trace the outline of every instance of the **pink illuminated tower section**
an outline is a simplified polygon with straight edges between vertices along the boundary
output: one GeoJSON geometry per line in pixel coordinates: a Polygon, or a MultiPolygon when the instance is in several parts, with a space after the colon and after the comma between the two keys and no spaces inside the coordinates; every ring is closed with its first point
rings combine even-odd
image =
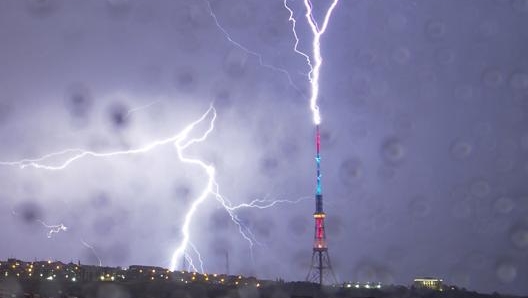
{"type": "Polygon", "coordinates": [[[315,222],[315,228],[312,261],[311,267],[308,273],[306,280],[312,282],[317,282],[320,286],[326,281],[328,282],[330,278],[333,283],[338,283],[333,272],[328,252],[328,247],[326,242],[325,227],[324,223],[326,215],[323,210],[323,200],[321,182],[321,173],[320,164],[321,160],[320,151],[320,132],[319,125],[316,125],[316,181],[315,204],[315,211],[313,215],[315,222]]]}

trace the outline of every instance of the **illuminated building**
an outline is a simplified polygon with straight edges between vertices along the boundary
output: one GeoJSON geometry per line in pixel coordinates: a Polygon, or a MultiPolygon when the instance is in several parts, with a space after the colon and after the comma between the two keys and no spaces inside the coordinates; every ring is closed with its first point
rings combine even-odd
{"type": "Polygon", "coordinates": [[[442,291],[443,287],[443,283],[442,279],[435,278],[429,277],[425,277],[423,278],[415,278],[414,281],[414,287],[420,289],[429,289],[438,291],[442,291]]]}

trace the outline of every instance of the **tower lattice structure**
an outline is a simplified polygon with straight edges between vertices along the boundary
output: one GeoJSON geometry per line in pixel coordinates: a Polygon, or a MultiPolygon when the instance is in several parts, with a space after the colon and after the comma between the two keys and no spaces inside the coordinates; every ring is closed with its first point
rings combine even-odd
{"type": "Polygon", "coordinates": [[[321,159],[320,152],[320,132],[319,125],[316,125],[316,181],[315,204],[315,212],[313,215],[315,222],[315,230],[311,266],[306,278],[307,281],[319,283],[321,285],[326,282],[337,283],[337,280],[332,269],[330,258],[328,252],[328,245],[326,241],[325,226],[324,222],[326,215],[323,210],[323,200],[321,182],[321,176],[320,163],[321,159]]]}

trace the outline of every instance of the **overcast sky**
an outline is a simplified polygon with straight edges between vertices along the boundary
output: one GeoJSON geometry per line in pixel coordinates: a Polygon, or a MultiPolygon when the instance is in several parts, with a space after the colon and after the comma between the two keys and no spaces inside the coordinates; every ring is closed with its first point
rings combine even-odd
{"type": "MultiPolygon", "coordinates": [[[[416,276],[437,276],[452,284],[486,292],[528,293],[528,57],[528,0],[340,0],[322,42],[324,63],[321,74],[322,155],[323,189],[329,251],[339,281],[377,281],[409,285],[416,276]]],[[[315,177],[314,130],[308,99],[308,67],[304,58],[293,51],[294,41],[283,0],[211,0],[210,4],[201,0],[0,0],[0,161],[8,162],[34,158],[75,147],[102,153],[139,148],[174,135],[204,114],[212,103],[217,112],[214,129],[205,141],[187,148],[186,154],[214,166],[221,194],[234,205],[258,199],[301,200],[296,204],[279,204],[265,210],[247,208],[235,211],[242,224],[250,228],[257,242],[251,247],[221,204],[210,195],[191,220],[191,242],[201,254],[206,272],[225,272],[228,251],[230,274],[242,273],[270,279],[305,280],[312,254],[315,177]],[[231,41],[215,23],[207,7],[211,7],[231,41]]],[[[101,158],[86,156],[57,171],[5,164],[0,166],[0,258],[49,259],[115,266],[141,264],[169,267],[172,252],[182,241],[181,227],[185,214],[207,183],[207,175],[200,167],[179,161],[175,147],[171,143],[144,153],[101,158]],[[66,225],[67,229],[50,235],[45,225],[66,225]]],[[[301,0],[289,0],[298,20],[299,48],[308,52],[311,41],[301,0]]],[[[313,1],[316,20],[320,20],[330,0],[313,1]]],[[[73,156],[72,152],[46,159],[46,165],[58,165],[73,156]]],[[[191,133],[194,138],[204,133],[212,114],[191,133]]]]}

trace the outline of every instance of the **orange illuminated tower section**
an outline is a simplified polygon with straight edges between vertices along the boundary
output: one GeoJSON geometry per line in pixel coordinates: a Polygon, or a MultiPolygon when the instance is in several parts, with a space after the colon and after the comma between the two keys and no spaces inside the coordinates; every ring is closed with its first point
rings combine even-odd
{"type": "Polygon", "coordinates": [[[326,242],[325,227],[324,223],[326,215],[323,210],[323,200],[321,184],[321,178],[320,163],[321,159],[320,154],[320,134],[319,125],[316,125],[316,180],[315,207],[314,219],[315,221],[315,229],[313,249],[312,260],[310,269],[306,278],[307,281],[319,283],[321,285],[325,282],[330,282],[337,283],[337,280],[333,272],[328,251],[328,246],[326,242]]]}

